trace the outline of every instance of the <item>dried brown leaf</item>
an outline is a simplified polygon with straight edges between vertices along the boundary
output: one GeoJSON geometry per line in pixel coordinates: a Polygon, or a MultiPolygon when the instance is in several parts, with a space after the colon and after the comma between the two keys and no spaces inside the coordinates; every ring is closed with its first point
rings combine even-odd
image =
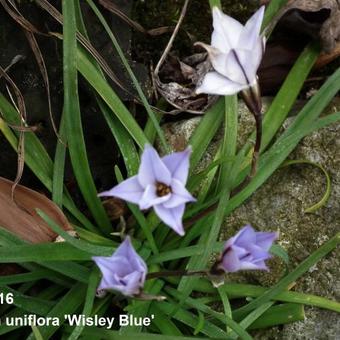
{"type": "Polygon", "coordinates": [[[130,18],[118,8],[119,7],[110,0],[99,0],[99,4],[101,4],[101,5],[112,13],[116,15],[126,22],[126,23],[139,32],[153,36],[157,36],[165,33],[170,32],[173,30],[173,26],[168,26],[160,27],[148,30],[138,23],[130,18]]]}
{"type": "Polygon", "coordinates": [[[338,42],[336,46],[332,51],[331,53],[321,53],[315,65],[315,68],[319,68],[323,67],[333,61],[339,57],[340,57],[340,42],[338,42]]]}
{"type": "MultiPolygon", "coordinates": [[[[17,109],[21,119],[20,120],[21,127],[25,127],[25,123],[27,118],[25,104],[23,96],[19,89],[11,78],[0,65],[0,75],[4,77],[6,81],[10,84],[16,96],[17,100],[17,106],[13,99],[11,93],[8,88],[7,88],[14,105],[17,109]]],[[[24,167],[25,143],[24,132],[20,131],[19,135],[17,151],[18,157],[18,162],[16,179],[13,183],[11,191],[12,191],[12,199],[14,194],[14,190],[20,181],[23,173],[24,167]]]]}
{"type": "MultiPolygon", "coordinates": [[[[0,2],[3,7],[10,16],[24,28],[28,31],[32,32],[37,34],[46,36],[47,35],[40,31],[33,25],[21,15],[19,11],[15,8],[15,10],[10,7],[7,3],[6,0],[0,0],[0,2]]],[[[9,2],[13,7],[13,4],[10,0],[9,2]]]]}
{"type": "Polygon", "coordinates": [[[298,32],[306,34],[315,39],[319,39],[322,45],[324,52],[329,53],[334,49],[338,41],[340,41],[340,27],[339,23],[340,17],[340,3],[336,0],[290,0],[284,8],[279,13],[271,23],[269,30],[273,28],[278,23],[283,24],[298,32]]]}
{"type": "Polygon", "coordinates": [[[204,94],[197,95],[195,92],[196,87],[202,80],[211,67],[211,65],[206,53],[198,53],[186,58],[181,61],[176,58],[169,56],[160,70],[159,75],[155,73],[155,82],[158,92],[173,106],[178,109],[174,113],[187,112],[197,114],[203,114],[211,104],[216,101],[217,96],[212,96],[204,94]]]}
{"type": "Polygon", "coordinates": [[[111,221],[116,220],[123,216],[127,211],[126,204],[120,199],[113,197],[110,198],[102,202],[105,210],[111,221]]]}
{"type": "Polygon", "coordinates": [[[33,190],[21,185],[17,185],[14,195],[14,200],[12,199],[11,190],[14,182],[0,176],[0,226],[15,234],[24,240],[32,243],[51,242],[56,238],[57,234],[50,229],[45,221],[36,213],[36,209],[40,209],[65,230],[70,230],[72,229],[67,219],[59,207],[45,196],[33,190]]]}
{"type": "Polygon", "coordinates": [[[211,65],[206,53],[201,53],[195,54],[183,60],[180,60],[169,55],[173,43],[186,14],[189,0],[185,0],[180,16],[171,37],[155,69],[153,76],[154,83],[158,91],[165,99],[169,103],[177,109],[169,112],[163,112],[167,114],[176,114],[182,112],[187,112],[197,114],[203,114],[208,108],[218,97],[204,94],[197,95],[195,91],[196,87],[202,80],[211,67],[211,65]]]}

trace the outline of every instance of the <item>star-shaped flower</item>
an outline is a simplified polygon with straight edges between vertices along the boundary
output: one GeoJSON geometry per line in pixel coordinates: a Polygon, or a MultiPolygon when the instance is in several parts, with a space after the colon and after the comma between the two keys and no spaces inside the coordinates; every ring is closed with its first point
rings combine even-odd
{"type": "Polygon", "coordinates": [[[254,86],[257,82],[257,78],[256,74],[264,52],[265,44],[265,38],[260,35],[264,12],[264,5],[248,20],[245,26],[240,23],[231,17],[226,15],[217,7],[213,7],[213,31],[210,46],[202,43],[196,43],[206,49],[214,70],[206,74],[201,85],[196,89],[196,93],[202,93],[218,95],[231,95],[254,86]]]}
{"type": "Polygon", "coordinates": [[[188,147],[184,152],[176,152],[161,158],[153,147],[146,145],[142,156],[138,174],[122,182],[110,190],[100,193],[99,196],[112,196],[120,198],[132,203],[138,204],[141,210],[147,209],[153,207],[155,212],[162,221],[180,235],[184,235],[184,231],[182,221],[186,203],[196,201],[194,197],[189,193],[185,187],[187,181],[189,170],[189,160],[192,148],[188,147]]]}
{"type": "Polygon", "coordinates": [[[213,265],[214,270],[221,270],[225,272],[235,272],[241,270],[268,270],[265,261],[271,257],[269,250],[274,242],[278,237],[278,232],[256,232],[249,224],[240,230],[236,235],[228,240],[225,244],[224,249],[219,260],[213,265]]]}
{"type": "Polygon", "coordinates": [[[108,291],[112,290],[117,291],[127,296],[136,296],[140,294],[145,282],[147,271],[147,267],[144,261],[136,252],[132,245],[129,237],[126,238],[113,254],[109,257],[96,256],[92,258],[101,271],[102,273],[102,279],[98,287],[98,291],[104,290],[108,291]]]}

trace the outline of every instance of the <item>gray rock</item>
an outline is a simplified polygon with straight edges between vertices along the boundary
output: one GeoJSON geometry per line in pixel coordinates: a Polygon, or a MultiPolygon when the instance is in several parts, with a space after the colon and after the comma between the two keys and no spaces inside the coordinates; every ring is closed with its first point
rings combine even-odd
{"type": "MultiPolygon", "coordinates": [[[[201,115],[193,118],[185,120],[164,124],[162,127],[166,138],[173,151],[181,151],[186,147],[191,136],[202,119],[201,115]]],[[[237,144],[239,148],[245,143],[248,137],[253,130],[255,125],[254,119],[244,103],[241,100],[238,105],[238,115],[239,123],[238,140],[237,144]]],[[[214,158],[223,136],[223,128],[222,126],[213,139],[206,152],[194,172],[198,172],[206,168],[206,167],[214,158]]],[[[263,100],[263,109],[266,110],[271,102],[271,98],[264,97],[263,100]]],[[[161,144],[156,146],[161,149],[161,144]]]]}
{"type": "MultiPolygon", "coordinates": [[[[312,214],[306,214],[304,210],[320,200],[325,190],[325,179],[320,170],[310,165],[293,166],[279,170],[258,190],[248,202],[237,209],[226,220],[226,228],[223,233],[223,238],[227,237],[242,225],[249,222],[258,229],[280,229],[280,243],[287,250],[294,267],[322,244],[338,232],[340,224],[340,170],[339,143],[340,123],[336,123],[305,138],[290,157],[292,159],[306,159],[323,165],[331,177],[332,183],[332,192],[330,198],[324,207],[312,214]]],[[[276,330],[270,336],[266,331],[261,332],[261,339],[340,339],[340,326],[339,317],[336,313],[314,308],[306,307],[306,321],[284,326],[281,331],[276,330]]],[[[340,294],[340,271],[339,250],[334,250],[332,254],[320,261],[313,267],[298,281],[294,290],[319,295],[335,300],[339,300],[340,294]]],[[[264,285],[272,284],[279,279],[281,273],[273,263],[271,273],[254,273],[246,274],[249,279],[264,285]]]]}
{"type": "MultiPolygon", "coordinates": [[[[323,197],[326,187],[326,180],[324,174],[315,166],[306,164],[294,165],[277,170],[265,184],[247,201],[226,218],[221,234],[221,239],[227,239],[244,225],[249,223],[259,230],[280,230],[280,245],[285,248],[290,257],[292,269],[326,241],[337,233],[340,228],[340,123],[337,122],[304,138],[294,152],[290,155],[290,159],[308,160],[322,165],[331,177],[331,196],[325,205],[314,213],[306,213],[305,209],[316,203],[323,197]]],[[[340,339],[340,322],[337,313],[310,307],[306,307],[306,317],[305,321],[283,326],[283,328],[273,328],[254,333],[256,339],[340,339]]],[[[340,294],[340,266],[339,251],[335,250],[329,255],[320,261],[298,280],[293,290],[306,293],[315,294],[335,300],[339,300],[340,294]]],[[[273,259],[270,264],[271,269],[270,273],[258,272],[250,272],[231,276],[232,281],[246,282],[264,285],[271,285],[279,280],[285,269],[280,259],[273,259]]],[[[171,135],[170,141],[176,150],[179,137],[181,146],[185,144],[201,118],[200,117],[166,127],[167,136],[171,135]]],[[[239,145],[243,144],[253,127],[252,117],[241,104],[240,117],[240,128],[239,145]]],[[[199,167],[204,168],[213,157],[219,142],[215,139],[199,167]]],[[[284,125],[285,128],[292,119],[288,118],[284,125]]],[[[339,106],[333,106],[332,110],[338,110],[339,106]]]]}

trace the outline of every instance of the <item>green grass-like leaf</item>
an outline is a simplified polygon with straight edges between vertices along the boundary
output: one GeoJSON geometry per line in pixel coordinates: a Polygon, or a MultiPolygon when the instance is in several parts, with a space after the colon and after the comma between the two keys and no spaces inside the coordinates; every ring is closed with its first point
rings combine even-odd
{"type": "Polygon", "coordinates": [[[240,308],[233,312],[234,318],[238,320],[242,317],[245,317],[247,313],[262,305],[270,300],[289,286],[293,282],[295,281],[307,271],[311,267],[335,248],[339,244],[340,240],[340,233],[339,233],[324,244],[318,249],[313,253],[305,260],[297,266],[295,270],[290,273],[282,279],[275,285],[261,296],[257,298],[245,306],[240,308]]]}
{"type": "Polygon", "coordinates": [[[114,34],[107,23],[104,17],[98,9],[95,4],[92,0],[86,0],[89,5],[101,23],[112,42],[120,58],[130,77],[147,112],[151,121],[152,122],[160,140],[165,150],[169,151],[169,148],[165,139],[164,134],[160,126],[157,118],[150,105],[149,104],[147,99],[135,75],[130,66],[128,61],[125,56],[114,34]]]}
{"type": "Polygon", "coordinates": [[[64,20],[63,29],[63,58],[64,80],[64,111],[66,126],[66,132],[72,166],[76,178],[80,189],[87,204],[100,229],[107,234],[111,233],[112,227],[101,202],[97,196],[97,192],[88,162],[82,126],[79,102],[78,93],[77,70],[77,52],[76,31],[75,8],[73,1],[63,1],[63,16],[64,20]]]}

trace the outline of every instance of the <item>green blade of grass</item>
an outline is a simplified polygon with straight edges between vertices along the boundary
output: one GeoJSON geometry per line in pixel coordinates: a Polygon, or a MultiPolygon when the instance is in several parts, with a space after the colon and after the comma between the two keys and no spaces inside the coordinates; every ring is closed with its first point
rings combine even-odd
{"type": "MultiPolygon", "coordinates": [[[[122,334],[118,331],[111,330],[107,330],[103,328],[95,327],[86,327],[83,334],[85,339],[95,339],[100,337],[100,339],[113,340],[137,340],[135,339],[144,340],[192,340],[196,339],[199,340],[206,340],[206,338],[198,337],[193,338],[193,337],[178,336],[162,335],[147,333],[140,333],[122,334]]],[[[69,331],[69,326],[65,328],[69,331]]]]}
{"type": "MultiPolygon", "coordinates": [[[[206,267],[207,261],[208,263],[210,257],[225,215],[226,207],[230,193],[230,187],[225,187],[222,191],[220,197],[214,216],[208,216],[204,218],[206,224],[211,225],[209,232],[202,235],[199,242],[200,245],[205,245],[204,250],[200,257],[195,258],[191,258],[187,269],[192,270],[201,270],[206,267]]],[[[183,277],[178,287],[178,291],[182,293],[182,297],[180,301],[180,305],[187,300],[192,290],[192,283],[198,278],[194,277],[183,277]]]]}
{"type": "Polygon", "coordinates": [[[190,158],[191,172],[197,165],[199,161],[202,157],[206,149],[215,135],[217,131],[221,126],[224,118],[224,99],[220,98],[217,103],[206,112],[197,128],[195,130],[188,143],[188,144],[192,146],[193,151],[190,158]]]}
{"type": "MultiPolygon", "coordinates": [[[[228,324],[228,320],[231,319],[232,319],[232,311],[230,303],[229,298],[225,290],[222,289],[222,287],[218,287],[217,289],[223,305],[224,311],[225,314],[228,319],[225,323],[227,325],[228,324]]],[[[229,328],[226,326],[226,330],[227,334],[229,332],[229,328]]],[[[240,325],[244,328],[242,324],[240,324],[240,325]]]]}
{"type": "Polygon", "coordinates": [[[63,113],[61,120],[59,131],[59,135],[61,139],[60,141],[58,138],[55,154],[53,166],[52,192],[52,199],[61,209],[63,204],[63,194],[64,184],[63,186],[64,178],[65,159],[66,155],[66,147],[65,143],[67,143],[66,139],[65,122],[64,115],[63,113]]]}
{"type": "Polygon", "coordinates": [[[161,310],[157,309],[157,304],[153,304],[153,308],[156,313],[157,317],[153,320],[153,322],[157,327],[162,335],[170,335],[178,337],[181,337],[183,334],[172,320],[169,319],[167,315],[162,312],[161,310]]]}
{"type": "MultiPolygon", "coordinates": [[[[42,269],[32,272],[20,274],[16,274],[3,276],[0,277],[0,285],[5,285],[16,284],[26,282],[37,281],[42,279],[47,278],[51,275],[51,271],[42,269]]],[[[53,282],[53,277],[51,279],[53,282]]]]}
{"type": "Polygon", "coordinates": [[[327,202],[331,194],[331,180],[329,175],[325,168],[321,165],[317,163],[307,160],[301,159],[303,160],[289,160],[285,162],[282,166],[283,167],[294,165],[296,165],[307,164],[312,165],[320,169],[323,173],[326,180],[326,189],[324,194],[320,200],[316,203],[309,207],[304,210],[305,213],[312,213],[324,206],[327,202]]]}
{"type": "Polygon", "coordinates": [[[288,0],[271,0],[269,4],[266,9],[265,15],[263,20],[263,24],[262,27],[267,27],[270,22],[283,6],[286,5],[286,4],[288,0]]]}
{"type": "Polygon", "coordinates": [[[101,23],[104,28],[106,32],[109,36],[117,52],[133,83],[147,112],[149,117],[152,122],[164,149],[168,152],[170,151],[164,136],[164,134],[159,125],[158,120],[155,115],[149,104],[147,99],[143,92],[143,91],[126,58],[115,36],[106,21],[104,17],[98,9],[95,4],[92,0],[86,0],[89,5],[101,23]]]}
{"type": "MultiPolygon", "coordinates": [[[[239,323],[245,328],[250,329],[257,329],[271,327],[304,320],[305,317],[304,312],[304,307],[301,305],[291,303],[285,304],[281,304],[276,306],[272,306],[274,302],[269,302],[260,306],[249,314],[249,315],[239,323]]],[[[234,332],[229,336],[233,339],[237,339],[238,335],[234,332]]]]}
{"type": "MultiPolygon", "coordinates": [[[[252,339],[250,335],[236,322],[231,318],[221,313],[215,311],[211,308],[195,299],[189,297],[185,299],[185,304],[192,308],[196,308],[196,309],[213,317],[227,325],[239,335],[241,339],[250,340],[252,339]]],[[[166,288],[166,291],[179,300],[183,300],[184,296],[176,290],[171,288],[166,288]]]]}
{"type": "MultiPolygon", "coordinates": [[[[221,192],[221,197],[212,222],[210,221],[211,215],[204,219],[206,223],[213,224],[209,231],[204,232],[200,239],[199,244],[205,246],[203,254],[199,257],[190,259],[187,269],[194,270],[200,268],[204,268],[215,242],[224,217],[225,206],[229,199],[230,189],[227,183],[222,183],[223,189],[221,192]]],[[[221,123],[218,118],[223,119],[224,105],[224,99],[220,99],[211,110],[213,112],[207,112],[200,124],[191,138],[192,144],[197,146],[192,155],[191,159],[191,163],[195,166],[202,155],[211,139],[215,134],[221,123]],[[203,139],[201,139],[201,133],[203,133],[203,139]]],[[[183,277],[177,289],[183,294],[183,300],[181,300],[180,305],[183,303],[186,298],[190,295],[192,282],[197,279],[194,277],[183,277]]],[[[231,105],[226,112],[226,118],[231,120],[227,128],[232,129],[237,121],[237,108],[234,104],[234,99],[227,103],[231,105]]],[[[229,139],[232,146],[234,145],[234,139],[237,134],[231,131],[225,133],[225,138],[229,139]]],[[[233,146],[228,152],[228,156],[232,155],[235,150],[233,146]]],[[[228,177],[223,174],[223,181],[229,181],[228,177]]],[[[225,145],[229,144],[225,141],[225,145]]]]}
{"type": "MultiPolygon", "coordinates": [[[[100,277],[97,268],[95,268],[91,273],[89,279],[86,296],[85,303],[81,314],[85,316],[86,317],[90,316],[92,310],[96,292],[96,289],[98,285],[100,277]]],[[[69,337],[68,340],[77,340],[80,336],[85,326],[86,325],[77,325],[69,337]]]]}
{"type": "MultiPolygon", "coordinates": [[[[261,151],[265,150],[270,143],[289,113],[305,81],[319,54],[319,48],[314,45],[308,45],[299,57],[292,68],[276,96],[264,116],[263,123],[263,132],[261,142],[261,151]]],[[[242,158],[248,154],[246,162],[242,168],[248,165],[251,159],[251,150],[253,145],[250,141],[254,140],[255,134],[252,134],[247,143],[242,148],[238,154],[238,157],[242,158]]],[[[234,167],[232,172],[237,174],[241,171],[239,167],[234,167]]],[[[238,181],[241,182],[242,178],[238,181]]]]}
{"type": "MultiPolygon", "coordinates": [[[[221,152],[221,158],[225,157],[228,159],[233,159],[235,156],[237,144],[238,122],[238,114],[237,95],[231,96],[225,96],[225,120],[224,135],[222,147],[221,152]]],[[[230,189],[233,182],[233,178],[231,178],[230,174],[232,167],[232,162],[224,162],[220,167],[220,171],[218,181],[216,186],[218,191],[222,191],[226,186],[230,189]]]]}
{"type": "Polygon", "coordinates": [[[112,133],[117,142],[117,144],[121,152],[127,171],[129,177],[135,175],[138,171],[140,162],[139,155],[137,151],[134,143],[131,137],[120,121],[113,115],[111,110],[109,110],[105,103],[99,100],[99,105],[101,110],[112,133]]]}
{"type": "Polygon", "coordinates": [[[44,315],[48,313],[55,303],[56,302],[50,301],[48,301],[23,294],[11,288],[5,286],[1,286],[0,291],[5,294],[13,294],[13,304],[18,307],[28,312],[33,313],[40,315],[44,315]]]}
{"type": "MultiPolygon", "coordinates": [[[[37,298],[46,300],[50,300],[55,299],[56,296],[62,292],[59,287],[55,285],[51,285],[49,288],[41,290],[37,295],[37,298]]],[[[26,314],[27,316],[27,311],[24,310],[20,308],[13,308],[15,309],[11,309],[11,311],[6,314],[1,313],[3,319],[9,318],[13,318],[17,317],[20,318],[24,318],[26,314]]],[[[21,328],[20,324],[15,326],[10,326],[6,323],[1,323],[0,326],[0,335],[3,335],[16,329],[21,328]]],[[[49,303],[49,301],[47,301],[47,306],[49,303]]],[[[20,291],[20,289],[17,290],[20,291]]]]}
{"type": "MultiPolygon", "coordinates": [[[[46,188],[50,191],[52,191],[53,164],[46,150],[33,132],[26,131],[25,134],[25,162],[32,171],[46,188]]],[[[97,229],[79,210],[76,206],[67,192],[67,189],[64,189],[63,204],[80,223],[89,230],[96,231],[97,229]]],[[[14,107],[10,104],[2,94],[0,94],[0,110],[2,114],[8,122],[14,125],[19,125],[20,123],[17,112],[14,107]]],[[[18,141],[17,136],[7,125],[4,120],[0,119],[0,129],[15,151],[17,152],[18,141]]]]}
{"type": "MultiPolygon", "coordinates": [[[[198,323],[198,317],[187,311],[183,309],[179,309],[172,317],[174,319],[194,329],[198,323]]],[[[206,320],[200,332],[210,338],[225,339],[227,337],[225,332],[223,330],[207,320],[206,320]]],[[[172,303],[166,302],[159,302],[157,305],[157,309],[160,309],[164,313],[168,315],[172,313],[173,307],[172,303]]],[[[150,313],[157,313],[151,308],[150,313]]]]}
{"type": "MultiPolygon", "coordinates": [[[[230,194],[231,186],[231,181],[229,173],[231,168],[229,164],[221,167],[222,172],[220,179],[221,194],[209,232],[204,240],[205,247],[201,256],[191,262],[191,269],[204,268],[214,248],[224,217],[230,194]]],[[[233,157],[236,151],[237,133],[237,115],[238,115],[236,98],[235,96],[225,97],[225,123],[226,127],[224,139],[224,144],[222,148],[227,157],[233,157]]],[[[187,299],[191,292],[190,283],[197,279],[192,277],[187,277],[182,279],[178,289],[183,295],[182,303],[187,299]]]]}
{"type": "MultiPolygon", "coordinates": [[[[128,172],[129,176],[131,176],[137,173],[139,165],[139,156],[134,143],[130,135],[118,119],[108,107],[94,91],[96,100],[103,115],[114,137],[121,152],[123,159],[128,172]]],[[[77,28],[83,36],[89,39],[83,19],[80,5],[79,1],[75,1],[76,10],[77,28]]],[[[93,64],[97,67],[97,69],[101,74],[104,78],[104,74],[101,70],[99,65],[95,59],[91,54],[86,51],[87,56],[91,59],[93,64]]]]}
{"type": "MultiPolygon", "coordinates": [[[[124,309],[131,315],[138,317],[143,317],[146,315],[151,315],[154,303],[154,301],[135,301],[124,309]]],[[[148,294],[157,295],[160,293],[164,285],[164,282],[160,280],[151,280],[145,283],[145,290],[148,294]]],[[[120,327],[120,333],[123,335],[128,335],[131,333],[137,333],[142,334],[143,328],[145,328],[141,325],[129,325],[124,327],[120,327]]]]}
{"type": "Polygon", "coordinates": [[[62,274],[77,281],[84,283],[88,283],[89,272],[90,274],[89,269],[83,266],[69,260],[64,261],[66,262],[60,261],[36,262],[40,265],[62,274]]]}
{"type": "Polygon", "coordinates": [[[64,19],[63,32],[63,57],[64,79],[64,111],[66,126],[66,131],[71,161],[73,168],[79,187],[88,206],[100,229],[105,233],[110,234],[112,227],[101,202],[97,196],[97,193],[88,162],[82,126],[78,94],[77,69],[77,52],[76,31],[75,8],[73,1],[63,1],[63,15],[64,19]]]}
{"type": "Polygon", "coordinates": [[[87,252],[82,251],[64,242],[60,243],[45,243],[30,245],[12,246],[8,248],[6,247],[0,247],[0,263],[8,263],[15,262],[19,263],[24,262],[32,262],[51,261],[59,261],[90,260],[92,255],[87,252]]]}
{"type": "Polygon", "coordinates": [[[234,318],[238,320],[243,317],[256,308],[267,302],[273,298],[287,288],[291,283],[295,281],[307,271],[311,267],[330,252],[339,244],[340,240],[340,233],[339,233],[324,244],[301,263],[289,274],[282,279],[275,285],[271,289],[267,290],[264,294],[254,300],[245,306],[233,311],[234,318]]]}
{"type": "Polygon", "coordinates": [[[114,113],[129,133],[139,146],[142,150],[144,147],[144,145],[149,143],[142,130],[126,107],[122,102],[96,67],[89,59],[84,51],[78,46],[77,54],[78,68],[80,72],[114,113]]]}
{"type": "MultiPolygon", "coordinates": [[[[285,160],[298,144],[300,140],[316,129],[321,127],[322,123],[327,124],[333,122],[333,118],[328,120],[323,118],[318,121],[318,117],[329,103],[340,88],[340,68],[330,77],[317,93],[305,106],[288,129],[281,135],[270,149],[261,156],[258,170],[256,175],[252,180],[247,187],[231,198],[226,208],[227,215],[241,204],[260,187],[285,160]]],[[[239,174],[239,179],[243,178],[244,174],[239,174]]]]}
{"type": "MultiPolygon", "coordinates": [[[[135,217],[141,227],[142,230],[148,242],[150,247],[152,250],[154,254],[158,254],[159,252],[154,238],[151,230],[147,224],[144,216],[141,212],[135,205],[128,203],[127,205],[135,217]]],[[[117,179],[119,183],[123,181],[123,178],[121,173],[118,167],[115,167],[115,172],[117,179]]]]}
{"type": "Polygon", "coordinates": [[[34,337],[35,340],[44,340],[38,328],[39,327],[33,326],[31,326],[34,337]]]}
{"type": "MultiPolygon", "coordinates": [[[[183,247],[180,248],[167,251],[161,253],[153,256],[149,259],[148,263],[151,264],[161,263],[182,258],[194,256],[199,256],[203,253],[205,246],[205,245],[196,245],[187,247],[183,248],[183,247]]],[[[214,253],[215,251],[217,252],[221,250],[223,245],[223,242],[216,242],[216,243],[213,248],[214,253]]]]}
{"type": "Polygon", "coordinates": [[[76,239],[70,235],[52,220],[49,216],[39,209],[35,209],[40,217],[48,224],[51,229],[64,238],[67,243],[80,250],[89,253],[90,255],[105,256],[111,256],[115,249],[116,248],[103,246],[94,245],[85,241],[76,239]]]}
{"type": "MultiPolygon", "coordinates": [[[[149,116],[144,128],[144,133],[152,145],[154,143],[157,136],[157,132],[154,125],[152,121],[149,116]]],[[[156,105],[156,107],[162,110],[166,110],[168,104],[165,99],[161,98],[160,98],[156,105]]],[[[155,112],[155,116],[159,124],[162,118],[162,114],[157,112],[155,112]]]]}
{"type": "MultiPolygon", "coordinates": [[[[260,306],[249,314],[248,313],[247,317],[242,320],[239,324],[245,329],[246,329],[252,324],[259,318],[269,309],[271,308],[274,303],[275,302],[269,302],[260,306]]],[[[230,334],[230,337],[233,339],[237,339],[239,335],[234,332],[230,334]]]]}
{"type": "MultiPolygon", "coordinates": [[[[86,292],[86,285],[79,283],[72,287],[45,316],[48,317],[57,318],[60,320],[58,326],[47,326],[39,327],[39,331],[45,340],[49,339],[63,324],[66,321],[65,316],[66,315],[75,313],[78,308],[80,307],[84,300],[86,292]]],[[[26,340],[34,340],[34,334],[31,334],[26,340]]]]}
{"type": "Polygon", "coordinates": [[[16,251],[18,258],[12,262],[19,262],[24,264],[24,267],[31,268],[32,264],[26,264],[26,262],[32,262],[26,259],[31,256],[33,261],[37,263],[38,267],[42,266],[62,274],[66,276],[81,282],[88,282],[89,269],[74,262],[61,262],[63,261],[56,262],[59,258],[65,256],[62,253],[65,249],[71,257],[75,256],[76,259],[89,260],[89,254],[73,248],[73,255],[71,254],[72,250],[69,249],[70,245],[63,243],[52,243],[34,244],[36,245],[28,244],[15,235],[0,227],[0,244],[5,246],[0,247],[0,251],[13,250],[9,256],[15,256],[16,251]],[[41,262],[42,258],[50,262],[41,262]],[[20,254],[21,250],[29,252],[20,254]],[[55,254],[53,256],[53,250],[55,254]]]}
{"type": "Polygon", "coordinates": [[[262,316],[253,322],[249,327],[249,329],[257,329],[270,327],[294,322],[298,321],[302,321],[305,319],[304,308],[302,305],[295,304],[291,303],[287,303],[272,307],[265,312],[264,312],[262,316]]]}

